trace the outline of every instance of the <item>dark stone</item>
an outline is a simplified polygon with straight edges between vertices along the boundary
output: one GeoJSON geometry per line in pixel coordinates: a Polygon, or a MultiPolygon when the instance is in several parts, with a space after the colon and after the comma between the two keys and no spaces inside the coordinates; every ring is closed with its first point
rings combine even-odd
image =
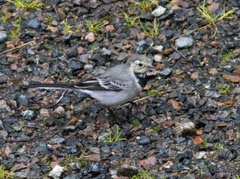
{"type": "Polygon", "coordinates": [[[36,30],[40,28],[41,22],[36,19],[32,19],[28,21],[26,25],[26,28],[36,29],[36,30]]]}
{"type": "Polygon", "coordinates": [[[165,78],[169,77],[172,73],[172,70],[169,68],[165,68],[167,69],[162,70],[159,74],[163,77],[165,78]]]}
{"type": "Polygon", "coordinates": [[[6,33],[0,32],[0,43],[4,42],[8,37],[6,33]]]}
{"type": "Polygon", "coordinates": [[[145,136],[141,136],[138,140],[137,138],[137,143],[141,145],[146,145],[150,143],[150,141],[149,137],[145,136]]]}
{"type": "Polygon", "coordinates": [[[141,14],[140,17],[141,20],[148,20],[152,21],[154,19],[154,15],[153,17],[150,13],[144,13],[146,14],[141,14]]]}
{"type": "Polygon", "coordinates": [[[212,131],[214,127],[214,124],[206,124],[206,125],[203,130],[203,131],[208,133],[212,131]]]}
{"type": "Polygon", "coordinates": [[[3,119],[3,123],[4,129],[8,132],[14,131],[13,130],[11,126],[11,125],[17,122],[17,119],[16,118],[12,118],[10,117],[8,118],[3,119]]]}
{"type": "Polygon", "coordinates": [[[89,163],[85,169],[86,172],[94,175],[104,174],[106,173],[106,169],[104,165],[102,163],[96,162],[92,162],[90,163],[89,163]]]}
{"type": "Polygon", "coordinates": [[[149,108],[148,106],[146,110],[147,116],[151,116],[156,114],[156,112],[150,105],[149,108]]]}
{"type": "Polygon", "coordinates": [[[35,148],[34,149],[35,152],[38,153],[46,153],[47,151],[47,147],[46,143],[39,143],[39,145],[35,148]]]}
{"type": "Polygon", "coordinates": [[[170,56],[172,59],[176,60],[180,59],[181,55],[178,53],[177,52],[173,52],[170,56]]]}
{"type": "Polygon", "coordinates": [[[72,34],[67,34],[63,36],[63,40],[66,44],[67,43],[71,40],[72,36],[72,34]]]}
{"type": "Polygon", "coordinates": [[[64,142],[66,140],[63,138],[59,137],[57,138],[53,138],[49,141],[53,144],[60,144],[64,142]]]}
{"type": "Polygon", "coordinates": [[[28,100],[28,96],[26,95],[20,95],[17,100],[18,104],[18,106],[26,106],[26,108],[29,104],[28,100]]]}
{"type": "Polygon", "coordinates": [[[57,49],[54,49],[52,53],[52,57],[55,58],[59,56],[59,53],[57,49]]]}
{"type": "Polygon", "coordinates": [[[64,134],[65,133],[74,132],[76,128],[76,126],[71,125],[67,125],[69,126],[65,126],[63,129],[64,134]]]}
{"type": "Polygon", "coordinates": [[[9,65],[9,63],[6,58],[7,57],[2,57],[0,60],[0,64],[3,65],[9,65]]]}
{"type": "Polygon", "coordinates": [[[77,146],[77,145],[79,142],[79,140],[75,138],[68,138],[65,140],[65,144],[68,146],[77,146]]]}
{"type": "Polygon", "coordinates": [[[148,47],[148,45],[145,40],[140,40],[142,41],[138,41],[135,46],[135,50],[137,53],[141,53],[147,49],[148,47]]]}
{"type": "Polygon", "coordinates": [[[81,63],[77,62],[74,60],[70,60],[68,65],[70,69],[71,68],[73,71],[83,69],[83,65],[82,67],[81,63]]]}
{"type": "Polygon", "coordinates": [[[95,113],[95,114],[99,112],[101,109],[101,105],[99,104],[92,104],[92,106],[91,104],[87,110],[89,113],[95,113]]]}
{"type": "Polygon", "coordinates": [[[83,178],[83,175],[80,173],[76,173],[69,175],[63,178],[64,179],[78,179],[83,178]]]}
{"type": "Polygon", "coordinates": [[[76,57],[78,53],[77,48],[71,48],[66,54],[66,55],[68,58],[72,58],[76,57]]]}
{"type": "Polygon", "coordinates": [[[121,176],[126,176],[131,178],[132,176],[137,175],[138,171],[138,169],[134,166],[127,165],[123,165],[120,169],[117,170],[117,174],[121,176]]]}
{"type": "Polygon", "coordinates": [[[166,30],[164,34],[167,38],[172,38],[174,36],[174,32],[171,30],[166,30]]]}
{"type": "Polygon", "coordinates": [[[228,149],[224,148],[220,150],[218,154],[219,158],[230,161],[232,160],[233,156],[232,152],[228,149]]]}
{"type": "Polygon", "coordinates": [[[162,133],[164,137],[164,138],[168,138],[174,135],[174,133],[172,129],[168,128],[169,129],[165,129],[162,133]]]}

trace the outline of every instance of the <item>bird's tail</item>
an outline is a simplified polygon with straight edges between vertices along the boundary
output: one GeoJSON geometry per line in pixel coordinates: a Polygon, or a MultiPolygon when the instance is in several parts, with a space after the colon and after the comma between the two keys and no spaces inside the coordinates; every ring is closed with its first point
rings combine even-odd
{"type": "Polygon", "coordinates": [[[34,88],[39,89],[72,89],[76,88],[74,86],[74,84],[68,83],[70,84],[63,83],[65,84],[61,83],[31,83],[33,84],[26,85],[22,85],[21,88],[24,89],[34,88]]]}

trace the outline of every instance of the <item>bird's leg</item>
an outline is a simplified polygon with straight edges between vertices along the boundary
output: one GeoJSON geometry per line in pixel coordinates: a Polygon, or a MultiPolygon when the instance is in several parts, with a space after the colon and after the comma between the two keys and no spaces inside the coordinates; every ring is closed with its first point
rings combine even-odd
{"type": "Polygon", "coordinates": [[[109,113],[114,120],[115,120],[114,123],[117,123],[120,127],[122,130],[123,128],[122,124],[118,117],[114,114],[114,111],[110,108],[108,108],[109,113]]]}
{"type": "Polygon", "coordinates": [[[130,118],[132,114],[132,108],[135,103],[133,102],[129,102],[129,104],[127,112],[127,117],[130,118]]]}

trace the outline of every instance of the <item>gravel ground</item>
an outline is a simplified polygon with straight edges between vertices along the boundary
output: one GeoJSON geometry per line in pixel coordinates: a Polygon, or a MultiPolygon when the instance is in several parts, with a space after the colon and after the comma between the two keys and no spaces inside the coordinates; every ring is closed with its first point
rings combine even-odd
{"type": "Polygon", "coordinates": [[[167,178],[171,179],[182,178],[240,178],[240,72],[240,0],[206,0],[206,4],[201,0],[161,0],[144,4],[143,1],[91,0],[41,1],[44,5],[36,9],[33,4],[27,9],[17,9],[15,5],[4,0],[0,0],[0,101],[0,178],[62,178],[66,179],[85,178],[122,178],[167,178]],[[156,71],[155,76],[149,79],[147,85],[136,100],[135,104],[123,106],[116,110],[116,114],[122,119],[123,130],[116,125],[106,109],[92,99],[75,91],[68,91],[63,95],[63,91],[35,90],[23,90],[20,86],[33,81],[44,82],[75,82],[93,75],[100,74],[110,67],[123,62],[132,54],[145,54],[152,58],[156,71]],[[201,10],[213,17],[207,21],[200,12],[201,10]],[[131,115],[126,114],[131,107],[131,115]]]}

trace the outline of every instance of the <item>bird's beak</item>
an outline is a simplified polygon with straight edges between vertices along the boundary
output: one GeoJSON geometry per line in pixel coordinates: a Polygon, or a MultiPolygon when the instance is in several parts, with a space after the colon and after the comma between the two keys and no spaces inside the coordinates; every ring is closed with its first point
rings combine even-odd
{"type": "Polygon", "coordinates": [[[147,67],[152,70],[153,69],[155,69],[155,66],[151,65],[153,64],[148,64],[147,67]]]}

